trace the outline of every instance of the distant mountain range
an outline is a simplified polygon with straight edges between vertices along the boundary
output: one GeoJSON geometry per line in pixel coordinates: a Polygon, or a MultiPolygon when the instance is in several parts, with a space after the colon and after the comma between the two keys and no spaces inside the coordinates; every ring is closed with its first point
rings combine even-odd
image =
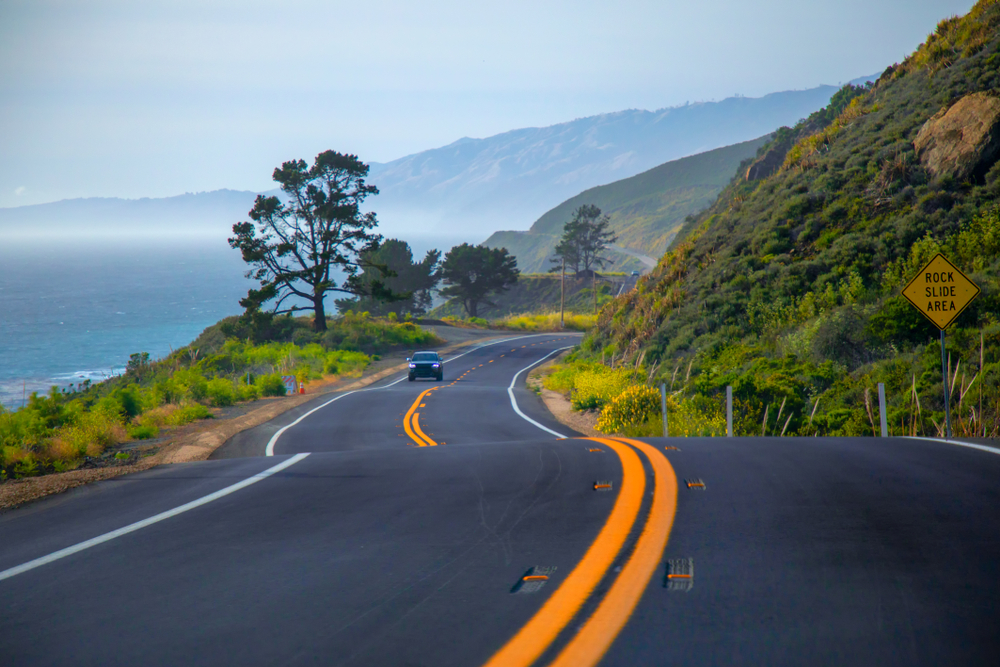
{"type": "Polygon", "coordinates": [[[632,177],[586,190],[572,197],[545,213],[526,231],[497,231],[484,244],[490,247],[505,247],[516,256],[519,268],[524,272],[545,272],[551,267],[549,259],[562,233],[563,226],[581,205],[594,204],[610,217],[611,229],[618,235],[617,244],[622,250],[606,253],[614,263],[608,270],[641,270],[645,268],[640,260],[625,253],[629,250],[657,258],[662,255],[687,216],[700,211],[715,201],[719,193],[734,177],[741,162],[755,156],[758,149],[769,139],[770,135],[754,140],[671,161],[632,177]]]}
{"type": "Polygon", "coordinates": [[[258,193],[224,189],[209,192],[191,193],[165,198],[145,198],[133,200],[114,198],[92,198],[70,199],[51,203],[13,208],[0,208],[0,233],[9,238],[44,236],[49,235],[72,238],[88,238],[96,236],[201,235],[220,238],[231,232],[232,224],[246,218],[258,193]]]}
{"type": "MultiPolygon", "coordinates": [[[[384,164],[372,163],[369,181],[380,187],[381,194],[368,201],[379,214],[383,234],[405,238],[434,237],[479,242],[498,229],[524,229],[546,211],[583,190],[632,176],[670,160],[753,139],[795,122],[825,105],[837,87],[824,85],[810,90],[781,92],[758,98],[738,97],[653,111],[629,110],[584,118],[548,127],[515,130],[484,139],[465,138],[444,147],[425,151],[384,164]]],[[[9,238],[32,235],[92,236],[100,230],[108,234],[202,234],[222,238],[230,233],[233,222],[246,219],[256,192],[221,190],[156,199],[127,200],[111,198],[74,199],[39,205],[0,209],[0,233],[9,238]]]]}
{"type": "Polygon", "coordinates": [[[524,229],[544,212],[585,189],[626,178],[671,160],[762,137],[785,125],[791,125],[827,104],[837,86],[820,86],[809,90],[779,92],[759,98],[737,97],[652,111],[630,110],[584,118],[548,127],[519,129],[483,139],[464,138],[442,148],[425,151],[384,164],[373,164],[370,180],[380,188],[377,206],[383,220],[391,227],[413,221],[420,229],[444,234],[457,229],[486,236],[498,229],[524,229]]]}

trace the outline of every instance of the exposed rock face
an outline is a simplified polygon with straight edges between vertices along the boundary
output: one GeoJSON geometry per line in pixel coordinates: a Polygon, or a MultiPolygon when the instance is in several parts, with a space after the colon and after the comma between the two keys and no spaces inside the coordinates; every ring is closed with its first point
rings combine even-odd
{"type": "Polygon", "coordinates": [[[967,95],[947,109],[943,109],[925,123],[914,140],[914,146],[921,163],[933,176],[950,175],[960,181],[979,177],[987,171],[1000,155],[1000,98],[981,92],[967,95]]]}
{"type": "Polygon", "coordinates": [[[748,169],[745,176],[747,181],[753,181],[766,178],[776,172],[781,166],[791,146],[791,142],[782,142],[769,149],[762,157],[752,163],[748,169]]]}

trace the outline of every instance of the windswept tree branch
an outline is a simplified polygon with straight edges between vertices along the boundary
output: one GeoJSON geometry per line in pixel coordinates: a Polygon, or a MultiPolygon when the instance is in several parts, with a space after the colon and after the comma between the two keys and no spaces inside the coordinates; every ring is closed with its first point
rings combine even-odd
{"type": "Polygon", "coordinates": [[[252,222],[235,223],[229,242],[250,266],[247,276],[260,281],[260,289],[251,289],[241,303],[250,312],[258,312],[266,302],[274,301],[273,312],[314,311],[314,330],[326,329],[324,297],[330,292],[356,294],[358,286],[350,280],[361,270],[358,254],[379,248],[381,237],[373,232],[377,224],[375,213],[360,213],[360,206],[367,197],[378,193],[377,188],[364,182],[370,168],[353,155],[327,151],[318,155],[310,167],[302,160],[287,161],[273,171],[273,176],[286,198],[258,196],[249,215],[252,222]],[[288,299],[293,297],[306,301],[279,311],[288,299]],[[338,270],[346,276],[339,286],[333,276],[338,270]]]}

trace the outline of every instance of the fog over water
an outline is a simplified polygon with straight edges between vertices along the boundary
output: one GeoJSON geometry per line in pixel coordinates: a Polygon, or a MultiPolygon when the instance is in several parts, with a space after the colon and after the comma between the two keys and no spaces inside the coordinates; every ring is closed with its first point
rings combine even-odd
{"type": "MultiPolygon", "coordinates": [[[[190,343],[203,329],[224,317],[242,312],[238,303],[252,283],[243,276],[247,268],[237,251],[230,249],[223,237],[139,237],[125,241],[93,240],[68,242],[0,239],[0,403],[9,409],[20,407],[25,394],[47,391],[51,385],[65,386],[90,378],[93,382],[121,371],[131,353],[145,351],[156,359],[190,343]]],[[[428,247],[451,248],[447,239],[424,239],[410,243],[421,257],[428,247]]],[[[328,297],[327,312],[334,311],[333,299],[328,297]]]]}

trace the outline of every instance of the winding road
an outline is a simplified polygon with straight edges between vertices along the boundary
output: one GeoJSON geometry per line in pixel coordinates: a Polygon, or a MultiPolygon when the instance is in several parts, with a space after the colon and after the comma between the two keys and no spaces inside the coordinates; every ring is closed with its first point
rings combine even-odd
{"type": "Polygon", "coordinates": [[[914,439],[751,438],[659,439],[583,438],[555,422],[523,381],[529,369],[580,339],[570,334],[516,336],[476,347],[446,361],[444,383],[389,378],[360,391],[321,397],[228,442],[210,461],[168,466],[95,484],[0,514],[0,665],[342,665],[520,667],[551,665],[997,665],[1000,653],[1000,449],[914,439]]]}

